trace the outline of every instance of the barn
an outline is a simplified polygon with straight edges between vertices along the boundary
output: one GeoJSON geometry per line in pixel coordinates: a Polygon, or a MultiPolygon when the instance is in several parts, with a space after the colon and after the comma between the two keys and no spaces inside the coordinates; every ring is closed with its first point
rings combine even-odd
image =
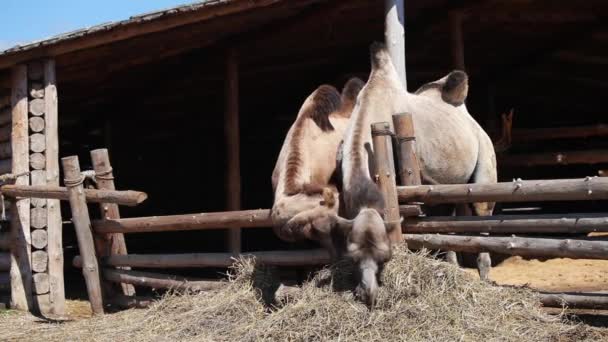
{"type": "MultiPolygon", "coordinates": [[[[78,155],[83,170],[94,168],[88,151],[107,147],[115,172],[116,188],[144,190],[149,199],[138,207],[121,209],[122,217],[164,215],[271,207],[272,199],[270,176],[283,139],[304,98],[322,82],[340,87],[353,74],[365,80],[369,71],[368,44],[385,38],[385,4],[369,0],[209,0],[102,24],[0,51],[0,173],[17,175],[17,185],[59,185],[64,176],[60,174],[59,157],[78,155]]],[[[498,162],[500,180],[586,177],[608,173],[608,130],[600,103],[607,73],[605,51],[608,40],[605,19],[608,9],[604,1],[570,2],[463,0],[406,1],[404,10],[407,87],[410,91],[455,69],[467,70],[472,87],[467,104],[474,117],[501,146],[498,162]]],[[[69,206],[65,201],[32,199],[13,202],[1,230],[6,235],[11,226],[19,239],[4,246],[14,252],[2,254],[0,286],[16,308],[27,309],[37,306],[43,311],[63,310],[55,304],[85,286],[70,261],[78,252],[69,206]],[[24,285],[15,288],[15,278],[21,278],[24,285]],[[41,242],[33,238],[47,236],[41,242]]],[[[129,253],[231,252],[294,248],[279,241],[269,229],[167,233],[126,236],[129,253]]],[[[574,202],[510,204],[499,209],[506,213],[600,212],[605,201],[574,202]]],[[[211,269],[198,272],[210,277],[220,270],[211,269]]]]}

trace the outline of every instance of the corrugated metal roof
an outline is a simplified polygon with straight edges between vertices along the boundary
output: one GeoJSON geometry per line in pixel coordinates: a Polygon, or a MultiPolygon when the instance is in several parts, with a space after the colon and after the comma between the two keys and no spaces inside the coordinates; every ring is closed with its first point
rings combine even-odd
{"type": "Polygon", "coordinates": [[[157,11],[142,14],[130,17],[129,19],[105,23],[61,34],[44,39],[35,41],[21,45],[21,44],[15,46],[7,49],[0,52],[0,56],[30,50],[44,46],[48,46],[69,40],[83,37],[95,33],[112,30],[119,27],[151,21],[164,17],[182,14],[183,13],[197,11],[207,7],[230,2],[231,0],[203,0],[198,2],[157,11]]]}

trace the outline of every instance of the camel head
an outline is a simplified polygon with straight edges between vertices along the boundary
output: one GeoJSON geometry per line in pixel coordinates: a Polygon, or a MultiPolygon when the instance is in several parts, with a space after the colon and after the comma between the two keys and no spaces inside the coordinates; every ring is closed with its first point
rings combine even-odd
{"type": "Polygon", "coordinates": [[[379,287],[379,279],[385,264],[391,257],[391,243],[388,236],[387,230],[387,226],[379,213],[376,209],[368,208],[363,208],[354,219],[350,220],[339,218],[338,225],[346,236],[346,257],[350,258],[355,264],[355,274],[358,284],[355,290],[356,295],[371,308],[375,305],[379,287]]]}

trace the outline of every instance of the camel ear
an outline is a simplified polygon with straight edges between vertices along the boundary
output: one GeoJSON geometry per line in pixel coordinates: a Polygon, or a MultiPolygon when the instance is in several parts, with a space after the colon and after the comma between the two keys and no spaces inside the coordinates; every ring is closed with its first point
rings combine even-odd
{"type": "Polygon", "coordinates": [[[442,89],[442,98],[445,102],[453,105],[454,106],[458,106],[462,105],[465,101],[467,97],[468,93],[468,75],[462,71],[457,70],[452,72],[445,78],[445,82],[442,89]]]}
{"type": "Polygon", "coordinates": [[[337,216],[336,219],[336,223],[335,227],[342,233],[345,235],[347,235],[352,231],[354,220],[350,220],[337,216]]]}

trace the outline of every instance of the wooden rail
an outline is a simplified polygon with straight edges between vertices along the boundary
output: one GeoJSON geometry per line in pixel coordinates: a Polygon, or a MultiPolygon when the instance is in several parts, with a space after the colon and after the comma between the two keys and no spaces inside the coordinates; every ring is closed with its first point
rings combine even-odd
{"type": "Polygon", "coordinates": [[[423,202],[427,204],[454,203],[495,202],[550,201],[577,200],[591,200],[608,199],[608,178],[600,177],[590,177],[583,179],[530,180],[526,181],[505,182],[490,184],[468,184],[434,185],[404,186],[397,187],[400,202],[423,202]]]}
{"type": "MultiPolygon", "coordinates": [[[[0,187],[0,192],[6,196],[22,198],[43,198],[50,199],[69,200],[68,190],[64,187],[37,185],[39,186],[21,185],[4,185],[0,187]]],[[[84,189],[84,192],[87,202],[98,203],[113,203],[128,206],[135,206],[141,203],[147,199],[147,194],[143,192],[128,190],[124,191],[108,190],[84,189]]]]}
{"type": "Polygon", "coordinates": [[[226,282],[191,279],[178,276],[155,273],[128,270],[112,269],[107,269],[107,268],[102,271],[105,280],[121,284],[130,284],[140,286],[144,286],[158,289],[160,288],[178,290],[208,290],[220,288],[226,284],[226,282]]]}
{"type": "Polygon", "coordinates": [[[564,239],[533,238],[511,237],[483,237],[448,235],[436,235],[426,234],[422,235],[410,234],[405,234],[406,241],[430,249],[436,249],[475,253],[484,252],[491,252],[512,255],[541,257],[554,257],[580,259],[608,259],[608,242],[604,241],[595,241],[564,239]]]}
{"type": "Polygon", "coordinates": [[[435,217],[413,218],[405,220],[403,224],[403,232],[414,234],[427,233],[489,233],[508,234],[535,233],[560,234],[600,232],[608,232],[608,213],[603,214],[578,214],[556,215],[502,215],[482,217],[477,216],[445,217],[435,217]]]}
{"type": "Polygon", "coordinates": [[[539,298],[543,306],[552,307],[562,307],[564,306],[573,309],[608,309],[608,293],[553,293],[541,292],[539,294],[539,298]]]}

